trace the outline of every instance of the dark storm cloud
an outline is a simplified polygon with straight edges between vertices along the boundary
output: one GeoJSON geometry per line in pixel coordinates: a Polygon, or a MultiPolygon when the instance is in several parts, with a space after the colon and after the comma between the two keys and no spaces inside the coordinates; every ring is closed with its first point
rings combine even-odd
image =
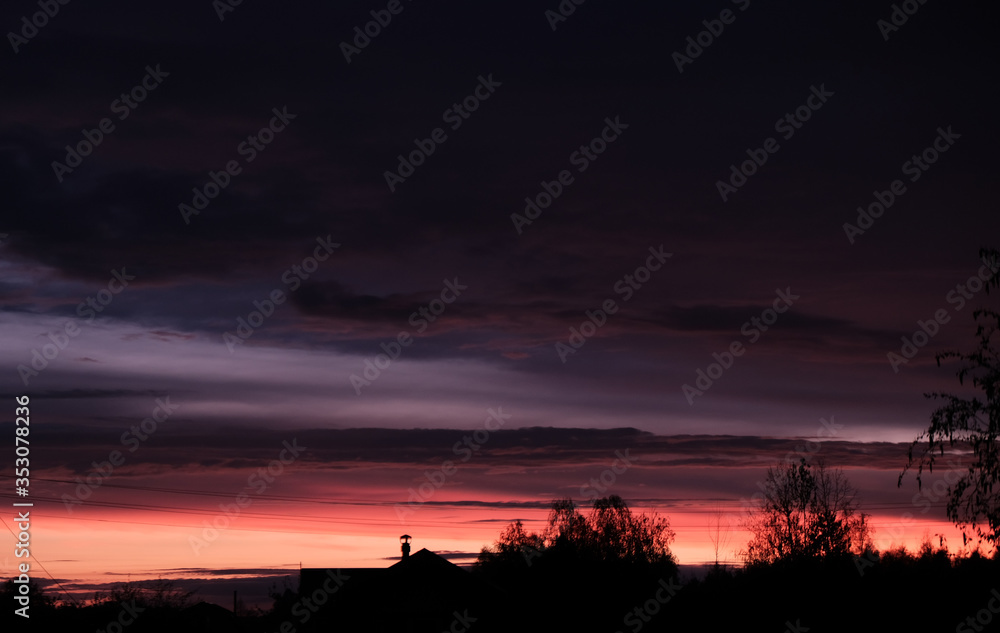
{"type": "MultiPolygon", "coordinates": [[[[475,457],[476,467],[502,467],[604,464],[611,453],[610,447],[630,450],[644,467],[765,467],[792,454],[814,455],[805,451],[805,441],[832,466],[896,469],[905,459],[907,444],[883,442],[853,442],[828,439],[829,434],[803,438],[778,438],[758,436],[660,435],[627,428],[602,430],[533,427],[492,432],[475,457]]],[[[443,460],[460,458],[453,448],[472,436],[472,431],[425,429],[311,429],[283,432],[256,429],[213,428],[175,423],[174,429],[157,431],[155,442],[144,445],[133,455],[125,452],[130,466],[153,467],[160,471],[183,470],[187,472],[237,470],[252,470],[274,459],[287,442],[303,449],[300,467],[342,470],[376,467],[438,467],[443,460]]],[[[109,451],[122,446],[107,445],[104,435],[78,428],[66,427],[41,433],[48,447],[43,468],[62,469],[81,474],[92,468],[91,461],[104,459],[109,451]]]]}
{"type": "MultiPolygon", "coordinates": [[[[452,329],[484,326],[547,339],[609,290],[613,255],[626,273],[628,254],[646,248],[633,237],[640,232],[683,253],[708,249],[736,255],[770,248],[775,259],[752,268],[782,281],[797,267],[781,246],[842,240],[839,224],[873,187],[894,177],[899,161],[954,115],[977,116],[977,100],[921,92],[914,78],[940,77],[974,91],[975,63],[953,67],[903,33],[887,45],[874,30],[877,8],[846,11],[827,5],[767,15],[753,7],[681,75],[669,57],[709,14],[691,7],[588,7],[553,34],[537,6],[414,7],[348,66],[330,36],[366,16],[362,2],[324,8],[322,16],[299,13],[280,28],[247,6],[220,23],[203,5],[190,2],[158,21],[119,6],[121,18],[165,36],[143,42],[113,22],[92,33],[94,16],[56,23],[11,64],[13,102],[3,148],[11,205],[9,253],[54,267],[66,276],[101,281],[113,267],[131,266],[139,287],[156,284],[189,286],[191,280],[274,287],[273,278],[303,256],[314,237],[329,234],[346,245],[335,264],[293,298],[302,314],[355,322],[356,334],[367,335],[360,322],[401,323],[432,287],[423,276],[467,273],[493,296],[454,306],[452,329]],[[825,80],[837,95],[728,205],[720,205],[712,185],[743,152],[773,133],[773,122],[807,95],[811,84],[825,80]],[[144,64],[118,64],[120,58],[160,63],[172,74],[61,186],[55,188],[50,162],[61,158],[63,146],[105,115],[111,98],[135,84],[144,64]],[[507,217],[566,165],[569,154],[598,133],[603,117],[619,114],[633,126],[518,239],[507,217]],[[263,125],[271,107],[286,103],[299,117],[187,227],[175,208],[235,154],[239,141],[263,125]],[[381,174],[440,122],[443,110],[467,94],[484,72],[504,83],[393,196],[385,189],[381,174]],[[813,204],[795,183],[805,177],[853,190],[832,210],[813,204]],[[74,71],[65,83],[39,85],[35,77],[50,59],[72,59],[74,71]],[[452,25],[438,53],[425,48],[422,32],[447,13],[452,25]],[[275,70],[259,93],[261,62],[275,70]],[[330,60],[328,67],[306,67],[302,56],[330,60]],[[819,36],[800,26],[821,21],[828,27],[819,36]],[[782,72],[773,72],[789,49],[797,52],[782,72]],[[185,15],[184,38],[168,29],[185,15]],[[806,225],[819,219],[829,228],[818,234],[806,225]],[[882,159],[866,151],[877,137],[882,159]],[[701,220],[707,210],[725,222],[701,220]],[[740,50],[739,62],[719,51],[740,50]],[[380,257],[385,263],[373,272],[369,262],[380,257]],[[65,106],[30,112],[55,101],[65,106]],[[483,265],[483,255],[505,266],[483,265]]],[[[679,307],[660,304],[613,321],[608,330],[710,332],[738,326],[748,317],[732,306],[679,307]]],[[[217,315],[236,312],[215,302],[198,312],[160,291],[126,314],[169,319],[182,329],[216,328],[217,315]]],[[[792,313],[781,322],[784,329],[852,331],[844,318],[792,313]]],[[[983,168],[973,136],[966,152],[934,168],[939,177],[983,168]]],[[[681,297],[695,283],[725,292],[730,284],[711,265],[677,283],[681,297]]],[[[942,38],[957,11],[943,15],[934,35],[942,38]]],[[[976,37],[965,37],[961,47],[979,47],[976,37]]]]}
{"type": "Polygon", "coordinates": [[[396,294],[385,296],[353,293],[337,282],[303,284],[302,290],[293,296],[294,303],[306,314],[313,315],[319,314],[350,321],[387,321],[391,323],[404,323],[409,315],[419,303],[426,303],[428,295],[432,292],[403,295],[396,294]]]}
{"type": "MultiPolygon", "coordinates": [[[[129,398],[142,396],[150,398],[163,397],[168,394],[160,391],[151,390],[109,389],[70,389],[57,391],[51,390],[41,390],[33,393],[32,397],[49,400],[54,399],[129,398]]],[[[0,394],[0,398],[12,399],[16,397],[14,393],[0,394]]]]}
{"type": "MultiPolygon", "coordinates": [[[[127,37],[113,24],[91,36],[87,16],[68,34],[57,23],[11,64],[14,84],[26,87],[10,114],[33,120],[21,157],[33,157],[14,180],[24,184],[19,198],[38,221],[15,223],[14,251],[56,266],[69,275],[103,275],[106,269],[132,261],[151,280],[201,275],[220,279],[244,272],[255,274],[285,254],[293,243],[333,229],[364,252],[377,253],[448,233],[486,238],[510,230],[507,217],[543,178],[551,179],[573,149],[591,137],[602,118],[622,109],[636,122],[628,148],[612,148],[557,204],[531,231],[547,236],[574,225],[578,242],[607,230],[596,211],[612,202],[654,232],[679,237],[690,221],[680,217],[655,218],[630,206],[629,197],[651,205],[683,199],[714,207],[711,183],[727,169],[726,150],[737,156],[797,101],[785,100],[807,89],[820,69],[830,74],[847,108],[858,108],[849,83],[877,86],[879,104],[931,113],[941,106],[923,104],[878,37],[867,37],[878,11],[840,11],[830,7],[800,9],[775,17],[751,10],[683,74],[675,73],[669,54],[703,18],[695,9],[605,7],[578,11],[567,25],[552,34],[537,7],[516,5],[490,8],[415,7],[350,66],[342,65],[335,41],[322,37],[314,25],[343,26],[366,16],[363,3],[326,8],[320,20],[297,13],[291,28],[277,28],[256,11],[243,9],[220,25],[204,6],[190,2],[157,24],[121,6],[118,10],[159,33],[181,15],[205,17],[184,28],[190,40],[151,43],[127,37]],[[114,96],[135,84],[141,64],[115,64],[122,58],[163,62],[173,75],[68,180],[74,193],[40,201],[51,182],[51,163],[83,125],[93,125],[114,96]],[[177,222],[176,207],[233,153],[240,139],[259,127],[272,104],[295,103],[301,117],[187,229],[177,222]],[[380,174],[395,165],[395,155],[412,149],[412,139],[440,124],[441,111],[468,92],[478,75],[493,71],[506,83],[394,197],[384,189],[380,174]],[[644,95],[670,86],[687,94],[673,106],[715,113],[673,134],[669,144],[652,142],[669,122],[648,99],[624,99],[592,87],[610,84],[644,95]],[[418,33],[444,12],[466,25],[450,31],[445,51],[465,51],[427,74],[428,59],[403,53],[424,49],[418,33]],[[669,172],[707,152],[697,188],[678,178],[668,197],[661,187],[634,187],[649,174],[669,172]],[[65,84],[40,86],[34,78],[49,58],[72,59],[76,71],[65,84]],[[729,103],[743,91],[780,84],[786,87],[772,99],[743,99],[735,113],[729,103]],[[770,77],[778,52],[796,49],[792,80],[770,77]],[[69,94],[74,104],[47,116],[26,114],[30,105],[65,100],[69,94]],[[663,72],[654,76],[627,60],[639,54],[658,60],[663,72]],[[300,64],[303,54],[331,59],[328,76],[300,64]],[[263,94],[251,96],[259,81],[258,62],[276,69],[263,94]],[[485,144],[481,170],[467,169],[473,144],[485,144]],[[822,19],[830,30],[817,39],[799,25],[822,19]],[[737,73],[730,57],[712,54],[724,46],[746,56],[737,73]],[[706,80],[721,73],[736,83],[726,94],[706,80]],[[515,29],[535,34],[526,47],[509,45],[515,29]],[[829,48],[837,33],[864,46],[829,48]],[[611,16],[629,29],[601,28],[611,16]],[[484,186],[494,194],[503,178],[503,197],[478,193],[484,186]],[[620,176],[629,184],[609,189],[605,183],[620,176]],[[239,182],[253,179],[256,191],[244,193],[239,182]],[[247,241],[257,238],[253,257],[246,257],[247,241]],[[488,11],[493,28],[484,29],[481,11],[488,11]],[[281,46],[293,34],[299,50],[281,46]],[[268,38],[237,37],[266,31],[268,38]],[[274,215],[298,218],[294,226],[274,215]],[[175,240],[189,245],[180,256],[175,240]],[[89,246],[73,247],[73,235],[89,246]],[[777,37],[758,38],[763,29],[777,37]]],[[[911,68],[942,75],[956,71],[902,36],[891,43],[911,68]]],[[[835,123],[856,118],[841,112],[803,132],[831,136],[835,123]]],[[[800,149],[818,159],[844,144],[815,143],[800,149]]],[[[862,129],[886,108],[876,107],[853,123],[862,129]]],[[[901,155],[913,126],[897,126],[901,155]]],[[[731,206],[714,209],[724,215],[754,220],[731,206]]],[[[798,212],[786,207],[769,209],[793,221],[798,212]]],[[[873,178],[885,173],[880,165],[870,166],[873,178]]]]}
{"type": "MultiPolygon", "coordinates": [[[[73,530],[68,558],[94,572],[62,581],[80,591],[104,590],[137,569],[121,552],[160,552],[150,565],[203,595],[230,605],[234,588],[245,600],[269,606],[266,584],[283,584],[286,570],[242,567],[246,553],[346,565],[355,555],[382,567],[379,557],[398,553],[392,506],[482,425],[481,408],[496,401],[517,415],[491,437],[435,498],[425,499],[420,519],[468,535],[480,532],[487,544],[507,520],[543,517],[551,500],[602,474],[619,450],[637,456],[636,468],[615,483],[631,504],[698,510],[705,500],[732,500],[755,492],[768,466],[807,453],[831,466],[849,468],[868,500],[884,498],[908,507],[910,493],[894,487],[908,447],[933,405],[921,398],[954,385],[949,369],[935,367],[934,353],[950,346],[966,347],[973,306],[951,311],[945,294],[978,269],[977,253],[1000,229],[993,190],[998,165],[995,68],[997,4],[926,2],[886,41],[876,21],[889,18],[894,2],[583,3],[554,30],[544,14],[559,2],[404,2],[405,10],[347,64],[340,46],[385,2],[241,3],[221,21],[211,0],[179,0],[173,4],[94,0],[65,5],[0,70],[0,346],[9,381],[4,394],[31,393],[33,495],[55,530],[73,530]],[[306,448],[230,537],[240,558],[223,558],[206,570],[174,548],[293,442],[306,448]],[[14,370],[124,268],[137,277],[24,391],[14,370]],[[412,331],[409,314],[439,296],[444,278],[470,287],[359,395],[349,382],[402,331],[412,331]],[[680,386],[694,381],[786,287],[802,297],[692,404],[680,386]],[[898,375],[885,358],[936,310],[947,307],[953,318],[898,375]],[[70,517],[60,496],[121,450],[126,462],[70,517]],[[60,183],[52,161],[66,162],[67,149],[110,116],[116,128],[60,183]],[[901,166],[949,126],[961,137],[931,168],[910,182],[901,166]],[[852,243],[846,239],[860,207],[903,178],[908,189],[852,243]],[[659,245],[675,255],[626,302],[613,288],[659,245]],[[566,360],[553,349],[610,297],[620,308],[566,360]],[[781,146],[725,202],[716,188],[771,136],[781,146]],[[737,19],[678,73],[675,56],[726,7],[737,19]],[[286,297],[239,348],[227,350],[222,332],[233,332],[276,288],[286,297]],[[112,102],[160,66],[168,75],[125,120],[112,113],[112,102]],[[440,126],[448,137],[391,193],[385,178],[440,126]],[[131,452],[123,442],[152,413],[155,400],[170,396],[182,407],[131,452]],[[238,148],[282,107],[295,116],[251,162],[238,148]],[[295,290],[282,279],[313,252],[318,237],[343,245],[295,290]],[[241,171],[186,224],[180,212],[230,160],[241,171]],[[627,128],[580,172],[570,158],[619,117],[627,128]],[[833,94],[787,139],[776,128],[815,88],[833,94]],[[444,113],[472,92],[483,76],[497,89],[453,129],[444,113]],[[162,527],[107,532],[110,521],[189,524],[190,532],[169,534],[162,527]],[[553,198],[519,233],[510,215],[553,198]],[[834,415],[845,426],[831,438],[815,420],[834,415]],[[389,548],[353,549],[368,537],[388,536],[389,548]],[[552,193],[562,169],[574,180],[552,193]]],[[[35,0],[0,7],[0,25],[16,31],[35,0]]],[[[473,556],[479,536],[452,545],[449,556],[473,556]]]]}
{"type": "Polygon", "coordinates": [[[282,576],[287,574],[287,571],[263,568],[233,568],[221,569],[199,568],[164,568],[156,571],[171,575],[186,574],[192,574],[199,575],[203,574],[212,575],[253,576],[282,576]]]}
{"type": "MultiPolygon", "coordinates": [[[[731,332],[738,329],[748,319],[748,315],[759,315],[765,310],[770,309],[771,305],[753,306],[723,306],[700,305],[689,307],[676,307],[662,314],[660,322],[678,331],[693,331],[710,332],[714,331],[731,332]]],[[[843,328],[851,325],[846,320],[798,314],[794,312],[782,317],[782,327],[805,330],[843,328]]]]}
{"type": "MultiPolygon", "coordinates": [[[[769,330],[768,339],[770,344],[792,346],[802,349],[836,340],[842,345],[841,352],[850,352],[850,346],[862,346],[866,348],[891,348],[899,338],[894,331],[869,328],[848,320],[806,313],[793,307],[778,316],[781,325],[769,330]]],[[[637,317],[636,321],[645,321],[675,332],[691,332],[722,335],[735,340],[748,341],[743,331],[745,325],[750,332],[760,327],[761,318],[765,311],[773,309],[772,303],[754,306],[719,306],[703,305],[688,307],[675,307],[664,310],[651,310],[647,317],[637,317]]]]}
{"type": "MultiPolygon", "coordinates": [[[[267,10],[243,4],[221,23],[208,3],[182,2],[168,9],[109,3],[62,14],[3,67],[8,93],[0,139],[6,259],[42,278],[5,288],[2,317],[69,316],[122,265],[138,278],[103,314],[182,342],[199,336],[217,340],[282,283],[282,273],[309,255],[318,236],[343,244],[245,344],[372,356],[384,340],[410,328],[407,316],[436,296],[442,279],[457,277],[471,288],[407,350],[405,360],[477,360],[545,377],[560,394],[610,385],[641,397],[620,400],[622,411],[677,405],[690,414],[678,388],[740,333],[741,325],[767,308],[774,288],[790,288],[803,297],[708,395],[771,401],[878,401],[858,383],[874,384],[885,355],[974,268],[979,241],[996,228],[989,186],[994,160],[989,56],[991,9],[963,3],[923,10],[886,43],[875,24],[889,9],[864,3],[793,5],[769,12],[754,3],[680,74],[672,59],[720,8],[587,4],[553,32],[540,6],[529,3],[412,5],[348,65],[338,46],[373,8],[360,2],[267,10]],[[841,226],[900,174],[900,163],[932,142],[937,127],[952,125],[963,137],[851,247],[841,226]],[[661,244],[676,255],[565,365],[551,348],[611,296],[615,282],[641,265],[647,248],[661,244]],[[62,184],[50,165],[110,111],[110,102],[139,82],[148,63],[171,73],[62,184]],[[238,153],[240,143],[267,123],[272,108],[285,106],[297,117],[187,226],[176,209],[238,153]],[[803,103],[815,85],[834,93],[725,204],[714,185],[775,131],[775,122],[803,103]],[[629,127],[518,236],[510,219],[570,165],[570,155],[600,133],[606,117],[620,117],[629,127]],[[383,174],[440,125],[449,137],[393,194],[383,174]],[[443,112],[472,91],[482,75],[501,84],[457,130],[444,123],[443,112]],[[57,70],[61,81],[42,81],[57,70]]],[[[931,349],[910,365],[921,384],[890,388],[919,394],[931,349]]],[[[88,350],[86,370],[113,368],[113,359],[88,350]]],[[[954,341],[962,327],[954,325],[934,340],[935,347],[954,341]]],[[[10,7],[5,23],[18,24],[22,8],[10,7]]],[[[220,399],[241,400],[244,392],[233,388],[220,399]]],[[[201,455],[197,463],[216,464],[219,456],[201,455]]]]}
{"type": "MultiPolygon", "coordinates": [[[[445,314],[428,330],[431,338],[413,352],[419,357],[454,354],[453,350],[488,349],[492,338],[503,333],[525,337],[520,344],[525,349],[546,345],[566,338],[566,327],[579,324],[586,310],[598,308],[605,298],[612,297],[621,303],[621,296],[607,287],[604,294],[580,282],[560,284],[558,280],[541,280],[538,284],[497,283],[489,294],[473,291],[446,308],[445,314]]],[[[379,297],[351,292],[336,282],[306,283],[292,301],[304,314],[329,320],[328,329],[343,333],[346,325],[350,336],[340,336],[333,344],[340,349],[364,351],[369,345],[368,340],[395,336],[398,331],[413,331],[407,319],[437,295],[436,291],[379,297]]],[[[642,333],[649,337],[667,337],[692,333],[747,341],[740,328],[759,328],[761,315],[773,304],[726,306],[716,305],[676,306],[655,295],[645,302],[629,305],[627,311],[610,317],[602,332],[603,338],[642,333]]],[[[780,324],[768,336],[770,345],[803,348],[826,345],[832,340],[839,341],[838,353],[849,356],[860,348],[892,348],[898,337],[895,332],[870,328],[846,319],[827,317],[792,309],[780,315],[780,324]]],[[[314,333],[324,326],[316,323],[314,333]]]]}

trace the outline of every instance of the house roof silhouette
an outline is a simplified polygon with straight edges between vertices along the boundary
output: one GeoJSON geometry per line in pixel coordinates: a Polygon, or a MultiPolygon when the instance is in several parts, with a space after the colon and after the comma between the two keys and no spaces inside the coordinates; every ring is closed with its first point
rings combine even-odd
{"type": "Polygon", "coordinates": [[[236,630],[236,618],[233,612],[221,606],[203,601],[185,608],[181,613],[188,631],[208,631],[219,632],[236,630]]]}
{"type": "Polygon", "coordinates": [[[336,588],[330,595],[344,592],[353,594],[361,590],[369,591],[376,590],[387,591],[395,595],[402,593],[422,593],[421,588],[431,587],[436,591],[448,588],[462,593],[464,588],[479,582],[467,571],[424,547],[412,555],[402,559],[387,568],[301,568],[299,595],[308,596],[325,589],[336,588]],[[344,579],[342,585],[328,579],[337,577],[344,579]]]}
{"type": "Polygon", "coordinates": [[[384,568],[301,568],[299,593],[300,599],[323,605],[314,619],[318,631],[330,626],[363,627],[369,631],[447,630],[457,613],[485,612],[487,598],[495,598],[502,590],[482,580],[439,555],[424,548],[384,568]]]}

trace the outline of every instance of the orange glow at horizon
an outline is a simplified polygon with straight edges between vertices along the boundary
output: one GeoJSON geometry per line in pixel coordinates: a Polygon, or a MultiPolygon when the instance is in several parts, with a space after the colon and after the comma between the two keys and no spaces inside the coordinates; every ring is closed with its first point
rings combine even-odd
{"type": "MultiPolygon", "coordinates": [[[[221,529],[209,528],[212,518],[203,514],[173,515],[168,520],[129,510],[94,513],[79,512],[73,517],[60,516],[42,508],[32,514],[32,554],[40,560],[46,571],[79,599],[89,599],[102,584],[170,577],[219,579],[225,577],[208,570],[275,569],[297,575],[297,567],[387,567],[400,557],[398,537],[404,532],[413,535],[413,552],[423,548],[442,554],[466,552],[470,557],[454,559],[457,564],[468,564],[482,548],[493,543],[507,523],[510,512],[494,510],[422,508],[406,526],[396,521],[391,509],[363,507],[351,511],[352,519],[370,519],[371,526],[340,525],[333,529],[307,520],[323,515],[288,513],[288,518],[276,527],[274,520],[240,516],[228,522],[216,520],[221,529]]],[[[928,537],[937,548],[941,534],[951,553],[959,552],[962,533],[945,521],[922,518],[900,519],[901,514],[880,514],[872,517],[876,548],[883,550],[903,545],[913,553],[928,537]]],[[[710,533],[715,508],[707,506],[670,512],[657,507],[659,514],[668,516],[676,537],[670,547],[681,565],[711,564],[716,556],[710,533]]],[[[728,528],[723,518],[719,562],[738,565],[738,551],[745,543],[749,534],[738,526],[728,528]]],[[[518,511],[528,530],[539,531],[543,529],[548,510],[518,511]]],[[[4,563],[4,576],[13,575],[17,561],[9,557],[4,563]]],[[[32,562],[33,577],[44,578],[48,576],[32,562]]]]}

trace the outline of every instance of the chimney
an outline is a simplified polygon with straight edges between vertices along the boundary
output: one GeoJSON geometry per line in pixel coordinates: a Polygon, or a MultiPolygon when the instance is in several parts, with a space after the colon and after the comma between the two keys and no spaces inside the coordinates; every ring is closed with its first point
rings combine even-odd
{"type": "Polygon", "coordinates": [[[404,534],[400,538],[401,547],[402,553],[402,559],[404,560],[408,558],[410,553],[410,546],[409,541],[413,538],[409,535],[404,534]]]}

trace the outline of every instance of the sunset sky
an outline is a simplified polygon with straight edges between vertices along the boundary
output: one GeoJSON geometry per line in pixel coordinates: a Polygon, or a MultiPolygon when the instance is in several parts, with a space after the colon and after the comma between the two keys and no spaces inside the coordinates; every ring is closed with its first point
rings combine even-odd
{"type": "MultiPolygon", "coordinates": [[[[978,249],[1000,246],[997,181],[993,8],[967,2],[923,4],[894,29],[888,3],[695,3],[360,2],[271,4],[186,1],[160,5],[105,1],[66,4],[39,29],[25,27],[38,3],[10,2],[0,12],[7,37],[0,106],[0,352],[3,442],[13,442],[14,396],[31,397],[32,554],[67,592],[86,597],[111,582],[162,576],[222,597],[236,588],[262,596],[260,577],[296,575],[298,567],[386,566],[399,554],[398,535],[466,564],[513,519],[541,530],[551,499],[568,496],[589,504],[594,479],[635,508],[667,515],[677,533],[672,549],[684,565],[715,560],[708,526],[733,523],[772,465],[798,453],[845,470],[884,547],[943,536],[954,552],[963,540],[943,514],[947,469],[935,471],[921,495],[911,474],[896,486],[909,443],[926,427],[934,404],[923,393],[959,390],[952,365],[936,366],[935,353],[974,345],[974,309],[998,306],[978,249]],[[903,344],[922,328],[931,335],[913,355],[903,344]]],[[[15,502],[12,452],[3,452],[0,498],[15,502]]],[[[747,536],[734,522],[719,558],[735,562],[747,536]]],[[[14,574],[13,536],[0,553],[4,577],[14,574]]]]}

